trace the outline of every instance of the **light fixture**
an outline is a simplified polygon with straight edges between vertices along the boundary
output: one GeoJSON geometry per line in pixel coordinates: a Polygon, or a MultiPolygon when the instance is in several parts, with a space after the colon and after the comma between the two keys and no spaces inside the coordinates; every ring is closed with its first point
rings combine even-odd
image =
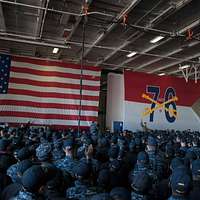
{"type": "Polygon", "coordinates": [[[54,48],[53,51],[54,54],[57,54],[59,50],[59,48],[54,48]]]}
{"type": "Polygon", "coordinates": [[[129,58],[130,58],[137,54],[137,53],[138,52],[134,51],[130,53],[126,56],[129,58]]]}
{"type": "Polygon", "coordinates": [[[190,67],[190,65],[182,65],[184,66],[180,66],[179,69],[181,70],[186,69],[190,67]]]}
{"type": "Polygon", "coordinates": [[[158,76],[164,76],[165,74],[166,73],[162,73],[158,74],[158,76]]]}
{"type": "Polygon", "coordinates": [[[155,38],[150,41],[150,43],[154,44],[155,43],[159,42],[160,40],[164,39],[164,36],[156,36],[155,38]]]}

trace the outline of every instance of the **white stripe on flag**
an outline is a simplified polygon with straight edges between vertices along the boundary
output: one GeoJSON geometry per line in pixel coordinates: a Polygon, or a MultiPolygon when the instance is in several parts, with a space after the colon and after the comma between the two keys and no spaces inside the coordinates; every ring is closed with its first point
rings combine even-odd
{"type": "MultiPolygon", "coordinates": [[[[29,101],[41,103],[53,103],[64,104],[75,105],[79,105],[80,101],[80,100],[73,99],[69,99],[53,98],[44,98],[29,96],[25,95],[21,95],[5,94],[1,94],[0,96],[0,100],[9,99],[14,100],[29,101]]],[[[91,106],[97,106],[98,108],[99,103],[98,101],[94,101],[82,100],[82,105],[91,106]]]]}
{"type": "MultiPolygon", "coordinates": [[[[47,71],[54,71],[66,73],[76,74],[80,75],[81,73],[79,69],[74,69],[69,67],[69,68],[54,66],[49,66],[33,64],[24,62],[20,62],[12,61],[11,67],[12,66],[22,68],[32,69],[36,70],[47,71]]],[[[101,71],[84,70],[84,75],[98,76],[99,77],[101,73],[101,71]]]]}
{"type": "MultiPolygon", "coordinates": [[[[10,73],[10,77],[15,78],[25,78],[31,80],[39,81],[52,82],[58,82],[62,83],[75,84],[80,85],[80,80],[76,79],[68,78],[57,77],[45,76],[33,75],[25,73],[21,73],[13,72],[11,71],[10,73]]],[[[95,86],[99,86],[100,85],[100,81],[93,81],[87,80],[83,80],[83,85],[95,86]]]]}
{"type": "MultiPolygon", "coordinates": [[[[9,85],[9,89],[17,89],[28,90],[40,92],[51,92],[55,93],[70,94],[75,94],[80,95],[80,90],[78,89],[70,89],[54,87],[44,87],[34,86],[26,84],[22,84],[10,83],[9,85]]],[[[83,95],[96,96],[98,97],[99,95],[99,91],[95,91],[83,90],[83,95]]]]}
{"type": "MultiPolygon", "coordinates": [[[[40,108],[30,107],[18,106],[14,106],[0,105],[0,112],[8,111],[13,112],[28,112],[33,113],[50,114],[68,115],[79,115],[79,111],[77,110],[66,110],[62,109],[46,108],[40,108]]],[[[93,116],[97,117],[98,116],[98,112],[96,111],[83,111],[82,109],[81,114],[81,116],[93,116]]]]}
{"type": "MultiPolygon", "coordinates": [[[[31,118],[15,117],[1,117],[0,115],[0,122],[3,123],[26,123],[30,122],[32,124],[49,125],[55,125],[72,126],[76,126],[78,125],[78,121],[74,120],[62,120],[52,119],[48,120],[42,119],[31,118]]],[[[80,126],[90,126],[91,122],[92,121],[81,121],[80,124],[80,126]]]]}

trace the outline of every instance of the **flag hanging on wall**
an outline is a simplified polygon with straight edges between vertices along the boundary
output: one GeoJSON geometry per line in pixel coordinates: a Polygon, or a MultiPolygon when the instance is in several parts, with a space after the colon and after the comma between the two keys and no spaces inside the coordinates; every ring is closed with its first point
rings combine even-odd
{"type": "MultiPolygon", "coordinates": [[[[68,64],[62,62],[50,61],[32,58],[9,56],[0,54],[0,122],[3,123],[17,124],[30,122],[31,124],[38,125],[47,125],[75,127],[78,125],[80,96],[80,65],[68,64]]],[[[84,66],[83,76],[81,118],[81,127],[88,127],[92,121],[97,121],[99,100],[100,80],[101,71],[99,67],[84,66]]]]}

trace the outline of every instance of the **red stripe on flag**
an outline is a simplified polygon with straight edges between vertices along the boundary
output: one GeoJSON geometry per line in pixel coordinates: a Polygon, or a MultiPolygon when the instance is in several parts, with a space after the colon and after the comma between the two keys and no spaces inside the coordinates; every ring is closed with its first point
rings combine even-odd
{"type": "MultiPolygon", "coordinates": [[[[71,99],[78,99],[78,101],[81,97],[80,95],[72,94],[52,93],[54,92],[40,92],[28,90],[16,89],[9,88],[8,91],[9,94],[23,95],[39,97],[44,98],[54,98],[71,99]]],[[[82,95],[82,100],[97,101],[99,101],[99,97],[97,96],[82,95]]]]}
{"type": "MultiPolygon", "coordinates": [[[[77,69],[81,69],[81,66],[79,65],[68,63],[70,64],[57,61],[51,61],[39,59],[30,58],[24,57],[12,56],[12,60],[18,62],[25,62],[33,64],[41,65],[46,66],[57,66],[67,68],[77,69]]],[[[101,69],[100,67],[88,66],[84,66],[83,69],[86,70],[96,71],[100,71],[101,69]]]]}
{"type": "MultiPolygon", "coordinates": [[[[48,87],[53,87],[73,89],[79,89],[80,91],[80,85],[76,84],[72,84],[56,82],[49,82],[39,81],[31,80],[23,78],[13,78],[11,76],[9,82],[11,83],[26,84],[35,86],[48,87]]],[[[84,85],[82,86],[83,90],[87,90],[98,91],[100,90],[100,86],[92,86],[84,85]]]]}
{"type": "MultiPolygon", "coordinates": [[[[0,100],[0,105],[6,105],[21,106],[30,107],[43,108],[47,108],[64,109],[75,110],[79,110],[80,106],[78,105],[63,104],[51,103],[43,103],[27,101],[21,101],[13,100],[3,99],[5,100],[0,100]]],[[[89,111],[98,111],[98,107],[94,106],[87,106],[83,105],[81,106],[82,110],[89,111]]]]}
{"type": "MultiPolygon", "coordinates": [[[[42,124],[43,125],[35,123],[31,123],[28,125],[33,126],[41,126],[39,127],[43,126],[47,126],[50,127],[54,129],[58,129],[58,130],[70,128],[75,129],[77,129],[77,126],[67,125],[56,125],[42,124]]],[[[9,123],[9,126],[13,127],[17,127],[22,125],[22,124],[26,125],[28,123],[9,123]]],[[[85,130],[89,129],[89,126],[80,126],[81,130],[85,130]]]]}
{"type": "MultiPolygon", "coordinates": [[[[23,73],[31,74],[33,75],[44,76],[59,77],[75,79],[80,79],[81,77],[81,75],[76,74],[68,73],[53,71],[45,71],[32,69],[17,67],[12,66],[11,69],[12,72],[23,73]]],[[[83,80],[89,80],[96,81],[100,81],[100,77],[88,75],[83,75],[83,80]]]]}
{"type": "MultiPolygon", "coordinates": [[[[1,113],[1,117],[5,116],[8,117],[17,117],[30,118],[45,119],[64,120],[78,120],[79,118],[79,116],[75,115],[67,115],[51,114],[37,113],[25,112],[21,112],[13,111],[15,112],[8,111],[4,111],[2,112],[1,113]]],[[[81,116],[80,119],[82,121],[96,121],[97,119],[97,117],[91,116],[81,116]]]]}

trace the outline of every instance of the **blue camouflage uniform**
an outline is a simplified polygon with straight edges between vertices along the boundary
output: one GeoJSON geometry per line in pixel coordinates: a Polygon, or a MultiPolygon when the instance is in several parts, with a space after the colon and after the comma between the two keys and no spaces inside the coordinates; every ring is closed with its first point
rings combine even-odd
{"type": "Polygon", "coordinates": [[[131,195],[131,200],[147,200],[147,197],[144,195],[138,194],[134,192],[132,192],[131,195]]]}
{"type": "Polygon", "coordinates": [[[88,181],[80,181],[78,180],[74,182],[74,187],[68,188],[66,192],[66,197],[69,199],[86,200],[88,200],[92,198],[92,196],[96,195],[98,190],[95,190],[95,186],[94,188],[88,186],[90,185],[86,182],[88,181]]]}
{"type": "Polygon", "coordinates": [[[96,135],[98,132],[97,124],[94,122],[93,121],[90,127],[90,132],[92,135],[96,135]]]}
{"type": "Polygon", "coordinates": [[[189,147],[188,151],[191,151],[195,153],[198,159],[199,157],[200,159],[200,147],[196,146],[194,146],[190,148],[189,147]]]}
{"type": "MultiPolygon", "coordinates": [[[[156,174],[157,178],[160,179],[163,177],[164,169],[164,160],[163,156],[156,151],[156,149],[154,150],[148,150],[146,151],[149,157],[149,159],[150,167],[154,174],[156,174]]],[[[148,139],[148,145],[153,146],[155,146],[156,148],[157,143],[156,139],[150,136],[148,139]]]]}
{"type": "Polygon", "coordinates": [[[67,189],[66,193],[66,197],[70,199],[76,199],[80,200],[78,199],[84,200],[86,199],[85,194],[87,190],[87,185],[79,181],[75,181],[75,186],[68,189],[67,189]]]}
{"type": "Polygon", "coordinates": [[[56,148],[54,148],[52,152],[52,156],[54,161],[60,160],[61,159],[65,157],[65,155],[62,149],[56,148]]]}
{"type": "Polygon", "coordinates": [[[17,174],[18,168],[18,163],[15,164],[10,166],[7,170],[7,175],[11,178],[13,183],[14,183],[18,182],[19,178],[17,174]]]}
{"type": "Polygon", "coordinates": [[[25,160],[21,161],[15,164],[10,166],[7,170],[7,175],[11,178],[13,183],[17,183],[15,182],[20,183],[21,181],[21,177],[24,171],[30,167],[31,167],[32,163],[30,160],[25,160]]]}
{"type": "Polygon", "coordinates": [[[132,191],[133,190],[131,194],[131,200],[146,200],[148,199],[146,194],[148,193],[149,189],[151,189],[151,179],[149,175],[145,172],[139,172],[139,173],[134,176],[133,176],[131,184],[132,191]]]}
{"type": "Polygon", "coordinates": [[[174,194],[167,200],[187,200],[187,193],[188,195],[192,187],[192,181],[190,176],[188,172],[183,168],[178,168],[173,171],[171,176],[170,178],[172,193],[174,194]]]}
{"type": "Polygon", "coordinates": [[[168,200],[189,200],[187,198],[183,197],[176,197],[170,196],[172,197],[168,198],[168,200]]]}
{"type": "Polygon", "coordinates": [[[20,191],[18,195],[16,197],[15,196],[13,200],[36,200],[36,196],[33,194],[29,192],[21,191],[20,191]]]}
{"type": "Polygon", "coordinates": [[[74,176],[73,169],[77,164],[77,162],[70,156],[65,156],[65,158],[57,161],[54,163],[57,168],[62,170],[63,171],[70,173],[73,177],[74,176]]]}
{"type": "Polygon", "coordinates": [[[137,161],[138,160],[137,164],[135,166],[134,170],[131,171],[130,175],[130,179],[134,176],[141,172],[146,172],[152,179],[152,180],[156,179],[156,175],[155,175],[150,167],[149,162],[148,154],[145,152],[140,152],[138,155],[137,161]]]}
{"type": "Polygon", "coordinates": [[[51,147],[50,143],[46,142],[45,142],[41,144],[36,148],[36,154],[37,158],[41,161],[44,161],[48,159],[50,155],[51,151],[51,147]]]}

